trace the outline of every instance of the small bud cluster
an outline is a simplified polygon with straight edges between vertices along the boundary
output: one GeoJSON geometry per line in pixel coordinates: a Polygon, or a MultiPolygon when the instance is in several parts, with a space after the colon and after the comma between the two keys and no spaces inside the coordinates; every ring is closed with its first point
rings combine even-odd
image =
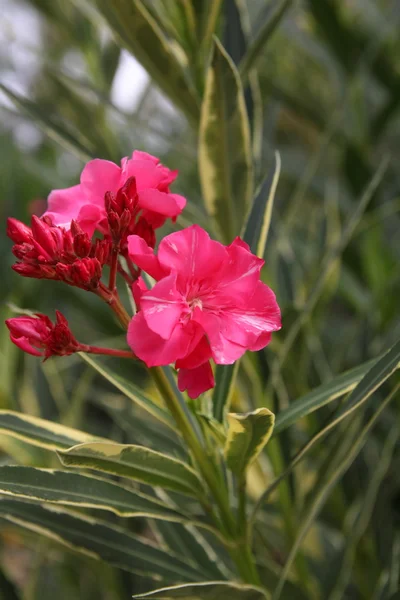
{"type": "Polygon", "coordinates": [[[74,337],[70,330],[67,319],[58,311],[56,311],[56,320],[55,324],[45,315],[37,313],[35,317],[19,317],[8,319],[6,324],[10,332],[10,337],[12,342],[24,351],[35,356],[43,356],[45,360],[51,356],[64,356],[72,354],[80,350],[81,346],[74,337]]]}
{"type": "Polygon", "coordinates": [[[53,226],[48,217],[39,218],[33,215],[30,228],[16,219],[8,218],[7,233],[14,243],[12,251],[18,262],[12,267],[16,272],[26,277],[42,279],[48,279],[64,281],[68,284],[90,291],[96,290],[100,282],[103,266],[108,263],[110,254],[110,240],[105,239],[92,242],[88,236],[74,220],[71,224],[71,228],[68,232],[63,227],[53,226]]]}

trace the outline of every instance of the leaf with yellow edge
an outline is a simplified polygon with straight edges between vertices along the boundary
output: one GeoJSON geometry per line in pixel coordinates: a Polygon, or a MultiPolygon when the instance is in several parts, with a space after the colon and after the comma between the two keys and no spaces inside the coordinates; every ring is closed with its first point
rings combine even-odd
{"type": "Polygon", "coordinates": [[[77,445],[67,450],[58,453],[63,464],[68,467],[88,468],[131,479],[154,486],[158,486],[197,498],[205,495],[202,483],[196,472],[188,465],[182,461],[148,448],[136,445],[127,445],[108,442],[104,443],[93,443],[77,445]]]}
{"type": "Polygon", "coordinates": [[[270,438],[274,427],[275,416],[268,408],[261,408],[252,412],[240,414],[241,413],[229,413],[227,417],[228,421],[228,433],[225,448],[225,456],[228,468],[237,476],[242,476],[248,466],[255,460],[270,438]]]}

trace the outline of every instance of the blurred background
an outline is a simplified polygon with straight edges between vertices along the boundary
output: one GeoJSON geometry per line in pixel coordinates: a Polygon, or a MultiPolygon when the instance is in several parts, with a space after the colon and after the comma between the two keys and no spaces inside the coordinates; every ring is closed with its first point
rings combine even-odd
{"type": "MultiPolygon", "coordinates": [[[[235,401],[245,408],[252,404],[252,368],[258,368],[266,405],[277,411],[333,376],[379,355],[399,338],[400,256],[400,35],[400,3],[396,0],[301,0],[294,2],[247,0],[146,0],[140,3],[167,44],[169,54],[182,71],[170,70],[148,32],[130,16],[127,0],[0,0],[1,23],[0,90],[0,289],[2,321],[21,308],[53,315],[56,308],[64,312],[84,343],[125,345],[117,324],[95,297],[62,284],[21,278],[12,272],[11,242],[5,236],[6,217],[13,216],[28,223],[31,215],[43,213],[49,190],[76,184],[83,164],[93,156],[118,161],[137,148],[159,156],[167,166],[180,172],[173,189],[190,200],[176,228],[196,222],[215,233],[202,199],[197,162],[199,112],[208,49],[197,41],[190,18],[201,24],[215,11],[215,23],[204,39],[215,31],[233,60],[246,74],[246,103],[251,123],[256,188],[273,164],[275,149],[280,153],[282,167],[266,254],[265,280],[276,291],[283,313],[283,328],[267,352],[262,351],[242,366],[235,401]],[[389,162],[383,178],[366,208],[359,201],[383,159],[389,162]],[[244,65],[242,59],[251,48],[251,64],[244,65]]],[[[42,363],[11,346],[5,326],[0,328],[0,408],[18,410],[125,442],[139,442],[159,448],[161,441],[142,415],[129,413],[130,405],[75,357],[42,363]]],[[[130,573],[110,567],[0,520],[0,599],[69,598],[117,600],[147,586],[130,573]]],[[[394,449],[372,499],[362,531],[350,549],[352,570],[344,595],[331,598],[389,598],[391,567],[399,560],[400,452],[394,449]]],[[[333,564],[331,575],[324,572],[325,598],[330,598],[335,584],[335,565],[344,551],[355,508],[363,499],[391,427],[399,424],[398,404],[393,405],[380,428],[342,481],[334,489],[307,544],[319,570],[333,564]]],[[[51,454],[0,434],[0,461],[54,467],[58,462],[51,454]]],[[[326,456],[327,448],[317,450],[289,482],[294,505],[301,507],[326,456]]],[[[283,461],[288,460],[302,441],[320,428],[331,412],[323,409],[283,436],[283,461]]],[[[265,554],[279,567],[286,548],[278,525],[272,551],[266,542],[265,554]]],[[[149,385],[141,371],[117,364],[141,385],[149,385]]],[[[254,475],[252,490],[256,496],[265,485],[254,475]]]]}

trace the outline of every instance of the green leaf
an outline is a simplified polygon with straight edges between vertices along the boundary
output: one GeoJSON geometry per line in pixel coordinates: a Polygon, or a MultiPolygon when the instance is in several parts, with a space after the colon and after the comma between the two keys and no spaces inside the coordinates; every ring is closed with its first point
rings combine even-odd
{"type": "Polygon", "coordinates": [[[201,112],[199,135],[199,172],[205,204],[209,214],[214,217],[224,241],[231,241],[239,232],[252,196],[253,183],[252,158],[249,124],[241,81],[235,65],[217,38],[214,47],[211,65],[207,73],[204,97],[201,112]]]}
{"type": "Polygon", "coordinates": [[[176,428],[175,423],[170,414],[152,398],[132,383],[124,378],[112,372],[110,368],[98,359],[81,352],[80,357],[91,366],[117,389],[136,404],[156,418],[173,429],[176,433],[176,428]]]}
{"type": "Polygon", "coordinates": [[[249,245],[252,252],[261,258],[264,256],[270,224],[275,194],[279,178],[281,166],[280,154],[276,151],[275,156],[275,165],[270,170],[260,187],[255,196],[241,236],[249,245]]]}
{"type": "Polygon", "coordinates": [[[240,73],[244,81],[246,79],[249,73],[256,63],[261,57],[266,45],[276,30],[287,11],[293,3],[293,0],[281,0],[279,4],[274,3],[272,11],[270,9],[270,4],[268,7],[268,15],[266,19],[259,29],[258,33],[251,42],[245,55],[240,65],[240,73]]]}
{"type": "Polygon", "coordinates": [[[216,382],[212,398],[213,410],[213,415],[217,421],[222,422],[226,408],[229,407],[239,366],[239,361],[237,361],[232,365],[217,365],[215,371],[215,380],[216,382]]]}
{"type": "Polygon", "coordinates": [[[201,581],[202,573],[184,557],[170,551],[158,548],[147,539],[104,521],[83,515],[57,506],[41,506],[20,501],[0,499],[0,517],[34,532],[55,540],[71,549],[96,559],[105,561],[114,566],[130,572],[171,581],[201,581]]]}
{"type": "Polygon", "coordinates": [[[0,410],[0,434],[8,435],[36,446],[55,451],[67,449],[78,444],[89,442],[99,441],[102,439],[87,433],[46,420],[17,412],[5,410],[0,410]]]}
{"type": "Polygon", "coordinates": [[[145,494],[122,486],[109,480],[87,475],[57,470],[17,466],[1,466],[0,471],[0,494],[12,496],[43,502],[49,502],[58,504],[101,509],[110,511],[119,516],[128,517],[137,517],[142,516],[175,521],[186,520],[186,517],[163,502],[145,494]]]}
{"type": "Polygon", "coordinates": [[[115,0],[111,2],[107,0],[94,0],[99,10],[121,42],[143,66],[155,82],[186,115],[191,120],[197,123],[199,115],[199,104],[192,86],[184,74],[183,65],[187,66],[187,58],[180,47],[168,40],[158,23],[151,14],[141,0],[115,0]]]}
{"type": "Polygon", "coordinates": [[[91,443],[78,445],[59,453],[60,459],[65,466],[71,467],[88,468],[136,480],[154,486],[159,486],[191,496],[198,497],[203,495],[204,491],[201,481],[194,470],[182,461],[176,459],[141,446],[110,443],[91,443]]]}
{"type": "Polygon", "coordinates": [[[268,408],[261,408],[251,412],[242,414],[236,413],[229,413],[227,417],[228,419],[228,431],[226,445],[224,451],[227,465],[231,471],[240,477],[244,473],[246,469],[257,457],[271,437],[274,425],[275,416],[268,408]]]}
{"type": "Polygon", "coordinates": [[[2,569],[0,567],[0,600],[20,600],[20,597],[14,585],[6,576],[2,569]]]}
{"type": "Polygon", "coordinates": [[[175,598],[179,598],[182,600],[224,600],[222,599],[231,600],[267,600],[271,597],[263,590],[254,586],[230,582],[218,581],[213,582],[195,583],[164,588],[143,594],[133,596],[133,598],[139,600],[147,598],[153,598],[159,600],[169,600],[175,598]]]}
{"type": "Polygon", "coordinates": [[[274,431],[274,435],[283,431],[295,423],[299,420],[338,398],[353,390],[374,364],[378,362],[379,358],[377,358],[362,364],[333,378],[332,380],[319,386],[315,389],[294,401],[290,406],[279,413],[276,417],[274,431]]]}
{"type": "Polygon", "coordinates": [[[73,134],[66,129],[65,126],[57,122],[49,116],[47,111],[43,111],[39,105],[32,101],[12,91],[3,84],[0,84],[0,90],[4,92],[7,96],[17,107],[31,118],[33,122],[37,124],[43,132],[70,152],[85,162],[93,158],[92,150],[85,146],[85,142],[80,140],[73,134]]]}
{"type": "Polygon", "coordinates": [[[333,454],[330,465],[326,469],[322,482],[317,488],[313,490],[312,499],[310,503],[306,508],[304,516],[299,526],[292,546],[281,575],[279,583],[273,595],[273,600],[279,600],[284,584],[290,568],[303,540],[328,498],[330,493],[339,480],[346,472],[354,461],[365,444],[368,435],[376,423],[382,412],[395,397],[400,388],[400,383],[396,387],[378,407],[362,430],[354,433],[354,427],[349,429],[350,433],[339,447],[338,452],[333,454]]]}

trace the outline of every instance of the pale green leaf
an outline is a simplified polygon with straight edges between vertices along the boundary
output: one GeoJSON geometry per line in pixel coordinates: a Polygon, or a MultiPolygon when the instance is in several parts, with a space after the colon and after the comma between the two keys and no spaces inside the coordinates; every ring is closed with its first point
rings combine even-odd
{"type": "Polygon", "coordinates": [[[231,471],[240,476],[244,473],[246,469],[257,457],[271,437],[274,425],[275,416],[268,408],[261,408],[251,412],[242,414],[234,413],[229,413],[227,417],[228,421],[228,431],[226,443],[224,451],[227,465],[231,471]]]}
{"type": "Polygon", "coordinates": [[[99,519],[95,519],[58,506],[50,505],[44,506],[8,499],[0,499],[0,510],[1,518],[58,542],[71,549],[130,572],[168,581],[201,581],[203,575],[196,566],[184,557],[172,552],[168,549],[161,549],[152,544],[149,540],[128,531],[122,528],[99,519]]]}
{"type": "Polygon", "coordinates": [[[213,582],[195,583],[164,588],[143,594],[132,596],[138,600],[152,598],[159,600],[168,600],[176,598],[183,600],[269,600],[270,596],[263,590],[254,586],[230,582],[218,581],[213,582]]]}
{"type": "Polygon", "coordinates": [[[170,98],[192,121],[197,122],[199,114],[199,106],[194,89],[185,75],[184,69],[187,65],[187,58],[184,54],[183,50],[166,37],[158,22],[154,18],[141,0],[99,0],[93,0],[111,28],[124,46],[128,49],[143,66],[155,82],[170,98]]]}
{"type": "Polygon", "coordinates": [[[4,410],[0,410],[0,434],[8,435],[33,445],[52,450],[63,450],[82,443],[102,440],[100,438],[78,430],[58,424],[54,422],[12,411],[4,410]]]}
{"type": "Polygon", "coordinates": [[[280,155],[277,151],[275,154],[275,163],[265,178],[255,196],[241,236],[244,241],[248,243],[252,252],[261,258],[263,258],[266,246],[271,219],[274,200],[280,173],[281,165],[280,155]]]}
{"type": "Polygon", "coordinates": [[[71,467],[88,468],[136,480],[154,486],[159,486],[191,496],[198,497],[204,494],[202,483],[194,470],[184,462],[142,446],[111,443],[92,443],[87,444],[81,444],[59,453],[60,459],[65,466],[71,467]]]}
{"type": "Polygon", "coordinates": [[[142,516],[165,520],[180,521],[188,519],[186,517],[163,502],[145,494],[105,479],[87,475],[58,470],[16,466],[0,466],[0,494],[12,496],[42,502],[49,502],[57,504],[100,509],[110,511],[119,516],[128,517],[137,517],[142,516]]]}
{"type": "Polygon", "coordinates": [[[205,204],[209,214],[214,217],[224,240],[229,242],[240,232],[245,215],[252,197],[253,181],[252,156],[249,125],[242,85],[235,65],[220,42],[216,38],[210,68],[208,69],[203,103],[202,103],[199,136],[199,172],[205,204]]]}

